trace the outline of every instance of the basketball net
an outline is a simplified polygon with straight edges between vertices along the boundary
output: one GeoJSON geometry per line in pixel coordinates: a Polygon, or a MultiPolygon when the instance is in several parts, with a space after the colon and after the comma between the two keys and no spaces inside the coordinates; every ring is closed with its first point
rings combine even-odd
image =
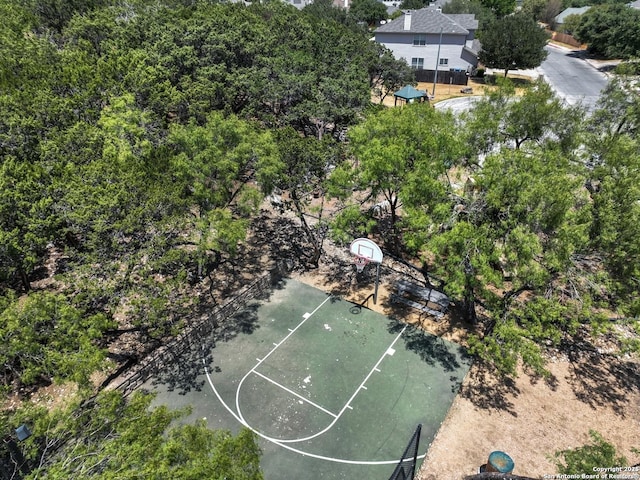
{"type": "Polygon", "coordinates": [[[370,262],[370,259],[366,257],[356,255],[354,259],[354,263],[356,267],[357,273],[361,273],[364,269],[366,265],[370,262]]]}

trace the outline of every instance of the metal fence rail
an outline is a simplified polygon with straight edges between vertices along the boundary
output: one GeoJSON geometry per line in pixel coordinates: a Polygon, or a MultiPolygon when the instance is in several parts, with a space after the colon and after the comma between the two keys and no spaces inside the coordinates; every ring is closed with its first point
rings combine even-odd
{"type": "Polygon", "coordinates": [[[222,305],[216,308],[206,317],[188,326],[172,340],[152,352],[131,369],[124,380],[114,387],[127,395],[136,389],[167,363],[174,362],[179,355],[189,348],[196,342],[210,334],[226,320],[246,306],[248,302],[260,296],[270,288],[275,275],[281,274],[283,269],[290,267],[286,265],[261,276],[238,292],[238,294],[222,305]]]}

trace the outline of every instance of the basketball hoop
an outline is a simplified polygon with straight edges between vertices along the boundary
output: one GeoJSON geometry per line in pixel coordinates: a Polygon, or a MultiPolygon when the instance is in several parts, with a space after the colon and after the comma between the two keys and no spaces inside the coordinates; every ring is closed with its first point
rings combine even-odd
{"type": "Polygon", "coordinates": [[[354,262],[358,274],[362,272],[365,266],[370,262],[376,263],[375,288],[374,286],[373,301],[376,305],[380,273],[380,266],[383,260],[383,253],[379,246],[367,238],[356,238],[350,245],[349,250],[354,256],[354,262]]]}
{"type": "Polygon", "coordinates": [[[362,256],[356,255],[354,259],[354,263],[356,267],[357,273],[361,273],[364,269],[366,265],[370,262],[370,259],[366,257],[362,256]]]}

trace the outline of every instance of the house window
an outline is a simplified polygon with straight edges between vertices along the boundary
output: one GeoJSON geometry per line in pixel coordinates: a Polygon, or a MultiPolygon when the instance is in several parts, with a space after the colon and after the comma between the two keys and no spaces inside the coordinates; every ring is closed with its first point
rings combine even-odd
{"type": "Polygon", "coordinates": [[[424,58],[412,58],[411,64],[411,68],[419,70],[422,70],[424,67],[424,58]]]}
{"type": "Polygon", "coordinates": [[[425,46],[426,44],[426,35],[422,34],[417,34],[419,35],[414,35],[413,40],[413,45],[416,46],[425,46]]]}
{"type": "Polygon", "coordinates": [[[439,65],[442,66],[447,66],[449,62],[448,58],[440,58],[439,61],[439,65]]]}

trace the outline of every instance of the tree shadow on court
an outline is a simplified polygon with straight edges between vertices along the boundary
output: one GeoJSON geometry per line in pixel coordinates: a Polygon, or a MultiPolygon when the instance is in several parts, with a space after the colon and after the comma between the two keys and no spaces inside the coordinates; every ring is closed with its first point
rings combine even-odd
{"type": "Polygon", "coordinates": [[[192,391],[201,391],[206,381],[199,377],[204,373],[203,368],[203,360],[208,366],[212,360],[212,351],[215,344],[214,333],[212,332],[199,340],[184,344],[182,351],[178,352],[174,351],[166,364],[160,366],[154,375],[152,385],[164,385],[169,392],[177,391],[181,395],[185,395],[192,391]]]}
{"type": "Polygon", "coordinates": [[[446,341],[439,337],[427,333],[415,326],[403,324],[396,321],[391,321],[388,326],[388,332],[398,334],[404,327],[407,327],[402,337],[405,343],[405,348],[418,354],[423,361],[430,365],[439,365],[447,372],[454,372],[465,367],[470,365],[472,359],[463,347],[446,341]]]}
{"type": "Polygon", "coordinates": [[[228,318],[206,335],[193,339],[189,342],[184,342],[181,352],[172,352],[171,360],[161,367],[154,375],[153,385],[163,384],[169,391],[178,391],[179,394],[184,395],[192,391],[201,391],[206,381],[201,377],[204,372],[203,365],[214,368],[215,346],[217,342],[227,342],[241,334],[252,334],[258,327],[258,316],[259,302],[251,302],[239,312],[228,318]]]}
{"type": "Polygon", "coordinates": [[[261,303],[257,301],[252,301],[240,311],[231,317],[227,318],[220,326],[216,341],[228,341],[236,337],[240,334],[251,334],[259,327],[258,323],[259,319],[258,313],[261,303]]]}

